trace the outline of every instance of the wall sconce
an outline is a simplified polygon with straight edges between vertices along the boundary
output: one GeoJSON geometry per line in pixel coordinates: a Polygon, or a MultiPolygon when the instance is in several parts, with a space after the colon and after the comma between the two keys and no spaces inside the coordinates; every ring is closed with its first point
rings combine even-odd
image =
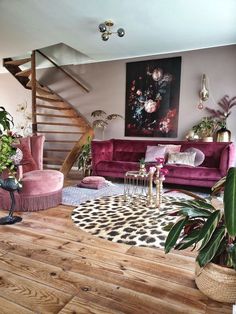
{"type": "Polygon", "coordinates": [[[123,37],[125,34],[125,32],[123,28],[119,28],[116,32],[112,32],[111,29],[111,28],[114,24],[113,21],[109,20],[103,23],[99,24],[99,29],[102,34],[101,37],[103,41],[107,41],[111,35],[116,33],[119,37],[123,37]]]}
{"type": "Polygon", "coordinates": [[[207,87],[206,80],[206,75],[204,74],[202,75],[201,84],[201,89],[199,94],[200,98],[200,101],[198,105],[198,109],[202,110],[203,108],[203,102],[208,100],[209,96],[209,91],[207,87]]]}

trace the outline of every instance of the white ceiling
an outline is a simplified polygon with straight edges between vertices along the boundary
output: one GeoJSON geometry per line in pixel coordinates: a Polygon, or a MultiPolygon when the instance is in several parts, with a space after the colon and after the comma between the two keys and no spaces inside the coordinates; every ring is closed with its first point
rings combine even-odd
{"type": "Polygon", "coordinates": [[[26,54],[32,50],[56,44],[63,43],[78,50],[89,57],[89,60],[98,61],[112,60],[142,56],[155,55],[164,53],[185,51],[190,50],[234,44],[236,43],[236,0],[0,0],[0,58],[13,57],[26,54]],[[115,34],[106,42],[102,41],[98,29],[98,25],[108,19],[112,19],[115,23],[114,30],[120,27],[125,28],[126,34],[122,39],[115,34]]]}

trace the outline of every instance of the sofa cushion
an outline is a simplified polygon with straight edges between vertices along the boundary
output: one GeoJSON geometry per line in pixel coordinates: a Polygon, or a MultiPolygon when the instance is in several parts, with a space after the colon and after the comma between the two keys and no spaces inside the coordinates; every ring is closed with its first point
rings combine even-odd
{"type": "Polygon", "coordinates": [[[166,148],[165,146],[150,146],[148,145],[146,150],[145,157],[145,162],[155,162],[157,158],[165,158],[165,154],[166,148]]]}
{"type": "Polygon", "coordinates": [[[192,147],[189,148],[184,151],[187,152],[194,152],[196,153],[194,163],[195,166],[200,166],[203,162],[205,158],[205,154],[200,150],[196,148],[192,147]]]}
{"type": "Polygon", "coordinates": [[[167,168],[169,172],[166,176],[167,177],[177,178],[193,180],[218,181],[221,176],[219,169],[202,167],[201,166],[197,167],[186,166],[180,165],[166,165],[165,168],[167,168]]]}
{"type": "Polygon", "coordinates": [[[183,165],[194,166],[195,156],[196,156],[196,152],[181,152],[177,153],[169,153],[168,158],[167,164],[176,164],[183,165]]]}
{"type": "Polygon", "coordinates": [[[168,144],[158,144],[158,146],[163,147],[167,148],[166,149],[165,154],[165,160],[167,160],[168,159],[168,155],[171,153],[176,153],[180,152],[181,146],[182,145],[168,144]]]}
{"type": "Polygon", "coordinates": [[[22,165],[23,169],[23,173],[30,172],[28,171],[38,170],[37,165],[32,156],[28,145],[26,144],[28,143],[20,143],[22,144],[17,144],[16,147],[20,149],[22,151],[23,155],[23,157],[20,163],[22,165]]]}

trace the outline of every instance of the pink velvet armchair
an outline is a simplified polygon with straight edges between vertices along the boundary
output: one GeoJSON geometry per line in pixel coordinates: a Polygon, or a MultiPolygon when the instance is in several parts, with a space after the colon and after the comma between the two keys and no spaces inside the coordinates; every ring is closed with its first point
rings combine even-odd
{"type": "MultiPolygon", "coordinates": [[[[62,197],[62,192],[64,177],[62,173],[56,170],[43,170],[43,146],[45,139],[41,134],[40,136],[36,136],[21,138],[18,147],[23,151],[23,157],[20,168],[20,175],[23,187],[19,192],[15,192],[15,198],[16,202],[15,209],[17,211],[36,211],[45,209],[56,206],[61,203],[62,197]]],[[[0,190],[0,209],[8,210],[11,204],[9,193],[1,188],[0,190]]]]}

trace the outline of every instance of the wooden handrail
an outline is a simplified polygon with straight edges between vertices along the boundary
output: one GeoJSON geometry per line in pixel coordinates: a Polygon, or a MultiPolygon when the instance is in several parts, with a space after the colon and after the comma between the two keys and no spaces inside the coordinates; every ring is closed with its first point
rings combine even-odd
{"type": "Polygon", "coordinates": [[[49,61],[56,67],[59,69],[77,84],[83,89],[87,92],[89,92],[88,86],[87,88],[83,83],[82,83],[71,75],[70,73],[65,70],[60,66],[57,64],[50,58],[42,52],[40,50],[36,50],[36,52],[38,52],[40,54],[49,61]]]}

